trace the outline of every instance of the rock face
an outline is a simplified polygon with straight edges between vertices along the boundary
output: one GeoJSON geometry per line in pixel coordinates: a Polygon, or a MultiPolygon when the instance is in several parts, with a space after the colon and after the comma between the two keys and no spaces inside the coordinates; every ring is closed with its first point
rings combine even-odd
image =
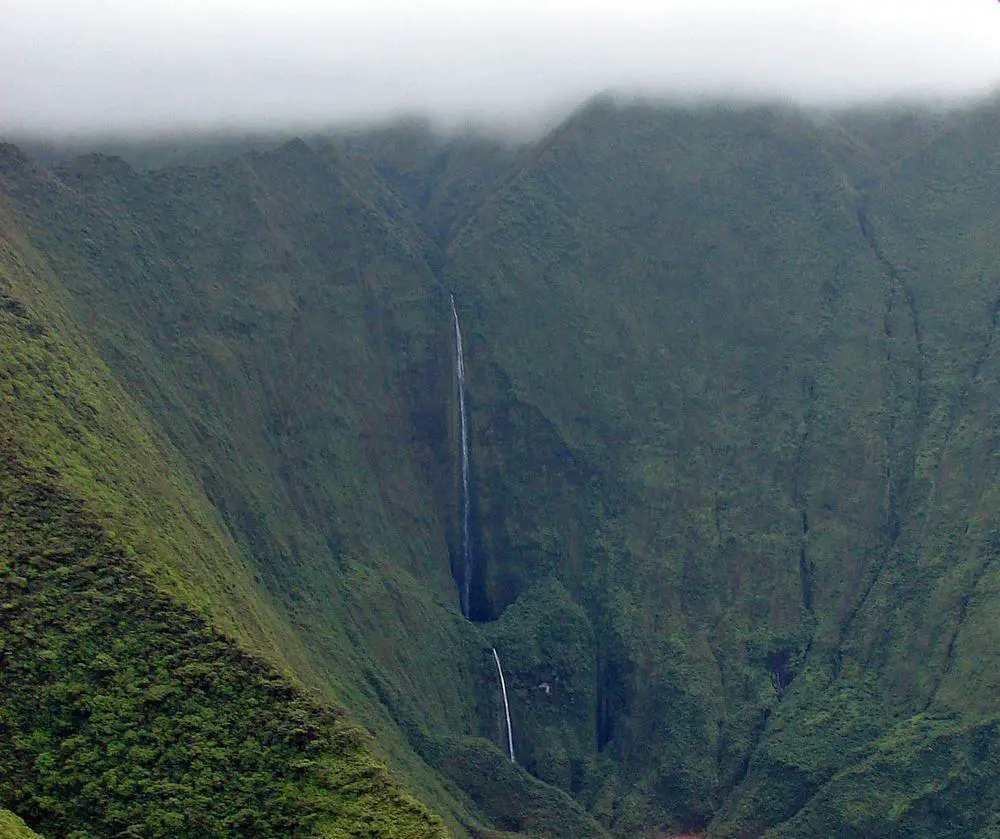
{"type": "MultiPolygon", "coordinates": [[[[0,157],[0,214],[5,230],[0,314],[10,326],[2,426],[20,459],[86,504],[177,608],[195,609],[235,643],[289,672],[326,702],[342,704],[372,732],[392,771],[459,836],[492,830],[571,836],[707,830],[709,836],[989,836],[1000,778],[995,706],[1000,518],[998,467],[1000,262],[991,243],[1000,212],[1000,110],[995,104],[929,121],[861,114],[830,121],[773,109],[671,109],[595,100],[542,140],[515,150],[477,138],[437,139],[419,124],[240,155],[211,165],[137,172],[122,160],[92,155],[45,170],[7,146],[0,157]],[[468,469],[462,465],[452,299],[461,307],[468,469]],[[492,647],[503,663],[517,764],[512,766],[492,647]],[[84,396],[49,356],[89,371],[84,396]],[[30,340],[47,342],[45,360],[24,351],[30,340]]],[[[0,802],[32,820],[8,777],[0,774],[0,802]]],[[[30,742],[24,761],[49,747],[30,742]]]]}

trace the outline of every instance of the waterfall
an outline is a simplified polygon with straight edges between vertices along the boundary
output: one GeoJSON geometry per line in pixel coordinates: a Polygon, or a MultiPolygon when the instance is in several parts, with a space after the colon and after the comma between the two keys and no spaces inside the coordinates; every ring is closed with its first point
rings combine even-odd
{"type": "Polygon", "coordinates": [[[465,399],[465,379],[464,356],[462,337],[454,296],[451,294],[451,308],[453,316],[457,363],[456,377],[458,396],[458,407],[460,430],[460,454],[462,493],[461,508],[462,523],[461,540],[462,574],[462,587],[460,603],[462,614],[468,619],[470,615],[471,586],[473,571],[473,561],[470,528],[469,458],[468,426],[465,399]]]}
{"type": "Polygon", "coordinates": [[[512,736],[511,720],[506,687],[504,676],[499,657],[495,647],[491,647],[492,652],[496,665],[498,671],[502,694],[506,721],[507,741],[510,760],[515,763],[514,750],[512,736]]]}

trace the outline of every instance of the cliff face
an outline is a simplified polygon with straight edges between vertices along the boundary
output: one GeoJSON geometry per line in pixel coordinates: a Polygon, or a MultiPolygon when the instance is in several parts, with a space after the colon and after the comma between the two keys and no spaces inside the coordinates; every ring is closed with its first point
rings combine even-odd
{"type": "MultiPolygon", "coordinates": [[[[192,611],[366,725],[393,771],[458,834],[495,830],[574,836],[704,827],[714,836],[807,836],[823,830],[965,836],[988,830],[998,771],[994,729],[994,566],[1000,546],[996,454],[1000,264],[990,245],[1000,185],[995,106],[956,115],[933,126],[854,117],[835,125],[772,109],[685,111],[594,101],[541,141],[516,151],[475,137],[443,143],[414,126],[243,155],[214,165],[137,172],[120,160],[93,155],[47,170],[5,147],[0,173],[6,239],[3,310],[12,331],[3,405],[10,477],[24,473],[85,504],[94,526],[110,530],[177,618],[146,622],[137,610],[106,637],[182,633],[192,611]],[[470,424],[475,624],[461,618],[458,438],[450,293],[463,326],[470,424]],[[509,686],[517,766],[509,764],[491,645],[500,651],[509,686]]],[[[28,770],[2,778],[2,803],[42,826],[42,806],[28,770]]],[[[41,543],[21,554],[47,591],[70,585],[90,547],[60,570],[44,563],[41,543]]],[[[95,694],[93,666],[78,655],[80,697],[95,694]]],[[[250,678],[235,651],[219,678],[250,678]]],[[[159,716],[174,721],[184,710],[168,699],[159,716]]],[[[260,772],[281,779],[291,756],[260,772]]],[[[43,746],[22,744],[25,768],[43,746]]],[[[128,671],[147,693],[157,679],[128,671]]]]}
{"type": "MultiPolygon", "coordinates": [[[[270,604],[250,561],[233,540],[181,454],[153,425],[143,408],[110,374],[66,309],[67,290],[5,209],[0,216],[0,568],[4,583],[0,611],[0,666],[2,673],[0,799],[45,836],[176,835],[356,835],[363,824],[380,835],[444,836],[443,824],[393,783],[365,733],[303,688],[298,674],[310,672],[305,647],[270,604]]],[[[4,836],[30,834],[5,810],[4,836]]]]}

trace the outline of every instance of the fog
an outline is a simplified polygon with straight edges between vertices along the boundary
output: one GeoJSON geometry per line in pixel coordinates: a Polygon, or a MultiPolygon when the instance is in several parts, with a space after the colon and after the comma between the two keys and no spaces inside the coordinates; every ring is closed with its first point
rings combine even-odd
{"type": "Polygon", "coordinates": [[[1000,85],[1000,4],[994,0],[848,0],[819,4],[790,0],[692,0],[688,2],[549,0],[490,2],[430,0],[330,0],[170,0],[4,0],[0,36],[0,133],[72,133],[238,126],[262,128],[386,117],[400,112],[424,114],[445,122],[472,120],[510,127],[545,118],[603,90],[672,96],[782,98],[806,104],[850,104],[890,98],[945,100],[984,93],[1000,85]]]}

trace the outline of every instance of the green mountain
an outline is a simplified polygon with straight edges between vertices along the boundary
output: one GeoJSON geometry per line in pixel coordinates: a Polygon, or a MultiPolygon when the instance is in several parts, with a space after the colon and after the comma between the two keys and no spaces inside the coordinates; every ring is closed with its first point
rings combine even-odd
{"type": "Polygon", "coordinates": [[[567,836],[653,836],[690,829],[716,836],[993,836],[1000,772],[995,696],[1000,496],[998,485],[1000,263],[991,245],[1000,192],[1000,107],[994,102],[944,116],[870,112],[828,118],[777,108],[679,108],[595,99],[543,139],[517,147],[476,134],[444,138],[415,122],[204,159],[207,146],[169,153],[201,164],[140,170],[100,153],[43,166],[9,145],[0,149],[0,508],[2,687],[0,801],[43,835],[567,836]],[[470,447],[471,619],[462,617],[462,500],[452,294],[463,334],[470,447]],[[494,649],[504,664],[516,763],[509,761],[494,649]]]}

